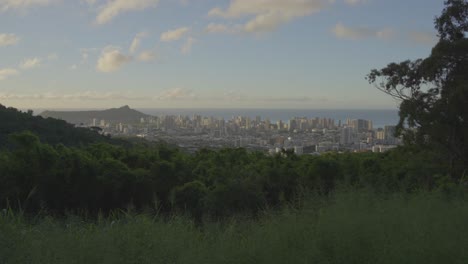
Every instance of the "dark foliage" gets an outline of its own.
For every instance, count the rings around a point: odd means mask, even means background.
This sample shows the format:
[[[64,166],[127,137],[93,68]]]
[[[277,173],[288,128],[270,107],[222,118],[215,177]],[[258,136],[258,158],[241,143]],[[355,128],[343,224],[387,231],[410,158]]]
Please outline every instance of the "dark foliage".
[[[112,140],[108,137],[101,135],[95,131],[85,128],[76,128],[62,120],[50,118],[45,119],[40,116],[33,116],[32,111],[22,112],[14,108],[8,108],[0,104],[0,146],[5,146],[7,143],[8,135],[14,133],[25,131],[30,131],[37,135],[40,139],[43,142],[51,144],[63,144],[69,146],[76,146],[85,145],[91,143],[100,142],[117,143],[117,140]]]
[[[429,57],[413,61],[406,61],[399,63],[392,63],[380,70],[372,70],[367,77],[370,83],[375,83],[377,88],[401,101],[400,108],[400,121],[396,132],[403,136],[407,145],[415,145],[433,148],[439,154],[436,162],[443,161],[449,166],[452,177],[458,180],[466,174],[468,163],[468,111],[466,105],[468,105],[468,2],[464,0],[449,0],[445,2],[446,6],[439,17],[435,19],[435,26],[439,33],[440,39],[433,49]]]
[[[255,215],[262,209],[273,208],[286,204],[297,205],[303,194],[313,192],[326,197],[340,186],[351,186],[370,189],[378,192],[409,191],[439,187],[447,182],[443,176],[447,169],[443,164],[429,163],[436,155],[429,150],[402,148],[383,154],[364,153],[360,154],[330,154],[319,156],[297,156],[291,153],[272,156],[257,152],[249,152],[243,149],[201,150],[193,156],[164,145],[152,146],[134,144],[130,147],[101,143],[78,147],[68,147],[61,144],[53,145],[42,143],[37,136],[29,132],[10,134],[9,140],[11,148],[0,151],[0,208],[10,207],[32,213],[44,211],[56,214],[63,214],[70,211],[91,213],[108,212],[118,209],[132,209],[140,211],[154,210],[164,213],[177,212],[186,213],[198,219],[207,216],[218,218],[239,214]]]

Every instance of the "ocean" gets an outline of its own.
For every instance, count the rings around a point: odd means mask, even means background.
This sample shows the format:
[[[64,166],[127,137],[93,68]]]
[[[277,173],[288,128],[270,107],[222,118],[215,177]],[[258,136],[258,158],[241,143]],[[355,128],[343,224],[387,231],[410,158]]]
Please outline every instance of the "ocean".
[[[253,119],[257,116],[260,116],[264,120],[268,118],[272,123],[281,120],[285,122],[290,119],[296,117],[302,117],[313,118],[317,117],[322,118],[333,118],[337,124],[339,119],[340,120],[345,123],[347,119],[359,119],[372,120],[374,128],[383,127],[386,125],[396,125],[398,122],[398,110],[351,110],[341,109],[337,110],[329,109],[172,109],[161,109],[137,108],[137,110],[150,115],[174,115],[193,116],[194,114],[208,117],[223,118],[227,120],[237,116],[245,116]]]

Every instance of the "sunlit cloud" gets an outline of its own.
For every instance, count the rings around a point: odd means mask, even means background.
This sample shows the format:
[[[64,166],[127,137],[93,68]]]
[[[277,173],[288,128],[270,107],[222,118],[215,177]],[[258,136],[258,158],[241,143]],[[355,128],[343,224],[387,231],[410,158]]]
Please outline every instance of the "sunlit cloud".
[[[99,24],[104,24],[108,23],[117,16],[123,13],[131,11],[141,11],[150,8],[155,8],[158,4],[160,0],[109,0],[105,5],[101,7],[99,13],[96,18],[96,22]]]
[[[141,32],[137,34],[132,41],[131,45],[129,50],[131,54],[135,53],[138,49],[140,46],[142,39],[148,36],[148,33],[146,32]]]
[[[211,23],[207,25],[205,29],[205,32],[210,33],[226,33],[231,32],[231,28],[226,25],[222,24]]]
[[[24,61],[20,63],[20,68],[25,70],[30,69],[36,68],[41,66],[41,59],[40,59],[36,57],[36,58],[25,59]]]
[[[189,32],[189,28],[187,27],[182,27],[174,30],[170,30],[161,34],[161,38],[160,36],[161,41],[165,42],[169,42],[178,40],[182,38],[183,36]]]
[[[108,73],[113,72],[118,70],[124,65],[132,60],[133,59],[129,56],[125,55],[121,52],[119,48],[111,46],[107,46],[109,47],[104,48],[98,60],[96,68],[98,71]]]
[[[13,76],[19,75],[19,73],[16,69],[10,68],[3,68],[5,69],[0,69],[0,81],[5,80]]]
[[[323,9],[331,1],[323,0],[290,0],[286,1],[282,0],[231,0],[230,5],[224,10],[218,7],[214,8],[207,14],[212,17],[220,17],[228,19],[236,19],[244,17],[250,17],[252,18],[241,27],[244,32],[255,33],[268,32],[276,30],[280,26],[293,20],[302,17],[308,16]]]
[[[393,38],[396,34],[394,30],[390,28],[378,29],[374,29],[366,27],[350,27],[346,26],[341,23],[339,23],[332,29],[332,33],[338,38],[343,39],[352,39],[354,40],[368,38],[372,38],[372,37],[384,39],[389,39]]]
[[[5,100],[78,100],[82,101],[93,100],[147,100],[147,97],[143,96],[135,96],[128,92],[107,92],[87,91],[75,93],[65,94],[61,94],[50,92],[41,93],[33,94],[26,94],[4,93],[0,93],[0,99]]]
[[[196,96],[192,91],[188,89],[178,88],[168,90],[164,91],[159,95],[153,98],[156,100],[185,100],[192,99],[196,98]]]
[[[137,58],[139,60],[137,61],[148,62],[153,61],[157,59],[157,55],[154,51],[150,50],[148,50],[140,53]]]
[[[183,54],[187,54],[191,52],[192,48],[192,46],[196,43],[196,39],[191,37],[189,37],[186,41],[184,45],[182,46],[181,51]]]
[[[1,0],[0,3],[0,10],[5,11],[12,9],[26,9],[35,6],[46,6],[55,2],[57,2],[60,0]]]
[[[254,103],[258,102],[267,103],[304,103],[321,102],[325,102],[330,100],[326,97],[320,96],[313,96],[315,97],[307,96],[276,96],[278,97],[272,96],[253,96],[236,91],[232,90],[227,91],[221,96],[208,97],[208,99],[216,101],[230,101],[237,102]],[[201,96],[200,99],[204,99]]]
[[[0,47],[6,46],[10,46],[15,45],[19,42],[19,38],[14,34],[0,34]]]

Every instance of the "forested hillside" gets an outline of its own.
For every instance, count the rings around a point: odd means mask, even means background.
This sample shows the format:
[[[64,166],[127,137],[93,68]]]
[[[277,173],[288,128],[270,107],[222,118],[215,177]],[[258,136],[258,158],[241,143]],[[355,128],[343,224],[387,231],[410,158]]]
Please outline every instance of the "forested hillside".
[[[99,142],[112,142],[110,138],[101,135],[95,131],[85,128],[77,128],[73,125],[61,120],[50,118],[44,118],[40,116],[33,116],[32,111],[22,112],[14,108],[8,108],[0,104],[0,146],[4,147],[7,143],[8,135],[14,133],[25,131],[29,131],[35,134],[40,138],[42,142],[52,144],[52,145],[59,144],[70,146],[81,146],[79,145]]]
[[[151,210],[169,213],[187,213],[198,219],[205,216],[217,218],[239,214],[254,215],[260,210],[294,204],[300,207],[302,198],[309,193],[328,196],[338,188],[363,188],[379,192],[410,192],[452,187],[450,178],[445,177],[446,167],[442,164],[427,161],[435,157],[430,150],[404,148],[383,154],[366,153],[360,154],[330,154],[319,156],[299,156],[286,152],[273,156],[257,152],[249,152],[244,149],[201,150],[192,156],[164,145],[152,146],[134,144],[126,147],[104,143],[99,143],[78,147],[54,146],[40,142],[34,134],[26,132],[10,135],[11,150],[0,151],[0,206],[14,208],[33,213],[45,210],[55,214],[62,214],[68,211],[96,213],[131,208],[140,211]]]

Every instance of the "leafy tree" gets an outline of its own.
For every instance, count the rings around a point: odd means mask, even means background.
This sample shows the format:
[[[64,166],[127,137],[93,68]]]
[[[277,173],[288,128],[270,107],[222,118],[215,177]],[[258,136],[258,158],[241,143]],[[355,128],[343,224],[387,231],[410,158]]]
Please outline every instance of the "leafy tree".
[[[401,101],[399,114],[400,120],[397,129],[397,134],[402,135],[406,143],[431,147],[440,153],[440,158],[445,160],[453,178],[457,179],[465,173],[468,166],[468,106],[468,53],[468,4],[467,0],[447,0],[441,15],[435,19],[435,26],[438,31],[439,41],[433,48],[429,57],[412,61],[408,60],[400,63],[392,63],[380,70],[372,70],[367,77],[368,81],[375,84],[377,88]]]
[[[202,182],[198,181],[192,181],[174,189],[172,193],[171,201],[174,207],[179,209],[189,214],[199,220],[203,214],[204,206],[204,199],[208,192],[207,188]]]

